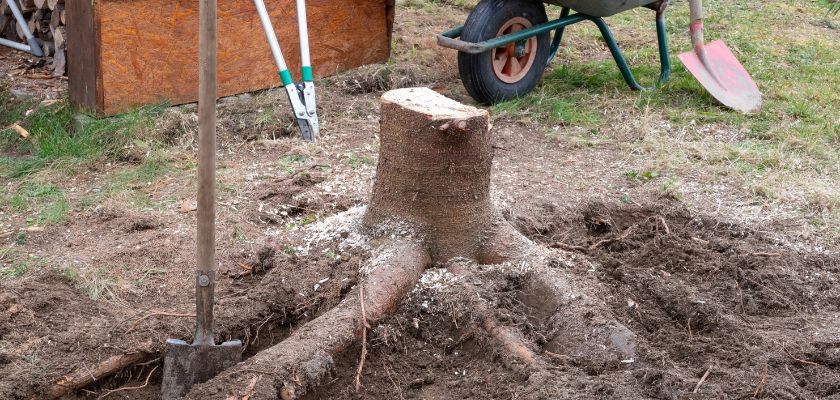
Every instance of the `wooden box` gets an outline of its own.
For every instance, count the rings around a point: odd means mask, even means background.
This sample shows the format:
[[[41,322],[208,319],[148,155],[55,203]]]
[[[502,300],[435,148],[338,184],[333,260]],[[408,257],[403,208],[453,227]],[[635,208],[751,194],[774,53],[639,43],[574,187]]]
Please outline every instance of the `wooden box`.
[[[198,0],[73,0],[66,2],[68,16],[68,67],[70,99],[73,104],[99,115],[113,115],[141,105],[167,101],[174,105],[196,101],[198,88]],[[315,76],[320,77],[367,64],[385,62],[389,56],[394,0],[308,0],[307,4],[311,49]],[[279,76],[252,0],[218,0],[218,75],[219,95],[223,96],[280,86]],[[295,0],[266,0],[266,4],[290,69],[299,75],[299,50]]]

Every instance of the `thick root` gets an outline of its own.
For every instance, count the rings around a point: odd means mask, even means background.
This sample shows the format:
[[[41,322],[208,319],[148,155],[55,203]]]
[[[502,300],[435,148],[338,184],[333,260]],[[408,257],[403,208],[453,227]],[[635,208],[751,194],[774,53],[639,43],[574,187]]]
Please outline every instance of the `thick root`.
[[[603,301],[576,290],[572,278],[555,269],[539,267],[530,271],[528,280],[518,299],[535,311],[533,317],[554,328],[554,333],[544,348],[546,352],[571,358],[593,362],[616,363],[620,362],[629,363],[634,362],[636,355],[636,335],[612,317],[608,307]]]
[[[459,278],[461,287],[467,292],[471,310],[477,322],[478,327],[484,330],[495,341],[499,348],[506,355],[501,359],[511,369],[532,368],[542,363],[539,357],[531,348],[535,347],[526,340],[517,329],[501,324],[494,315],[492,307],[481,297],[477,288],[467,281],[470,275],[469,262],[452,262],[447,269]]]
[[[125,368],[152,358],[152,354],[143,352],[130,353],[114,356],[97,365],[91,369],[80,370],[65,376],[53,385],[53,386],[46,395],[45,399],[57,399],[69,394],[78,389],[83,388],[99,380],[110,376]]]
[[[408,240],[390,240],[381,246],[368,266],[362,270],[363,277],[358,286],[336,307],[301,327],[285,340],[230,369],[214,379],[193,388],[186,397],[196,399],[227,398],[231,395],[242,396],[246,391],[252,394],[252,398],[270,398],[295,399],[304,394],[309,387],[317,384],[330,373],[334,364],[333,357],[354,344],[360,336],[365,326],[362,316],[359,288],[363,289],[366,322],[373,323],[393,312],[402,298],[411,291],[430,262],[430,258],[424,246]]]

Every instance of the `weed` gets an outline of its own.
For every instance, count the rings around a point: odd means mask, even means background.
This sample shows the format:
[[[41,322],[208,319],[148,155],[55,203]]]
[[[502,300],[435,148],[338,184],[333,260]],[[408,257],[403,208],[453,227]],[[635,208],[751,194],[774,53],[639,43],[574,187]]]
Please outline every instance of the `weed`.
[[[93,300],[98,300],[104,296],[110,298],[114,297],[113,288],[115,284],[113,280],[101,269],[96,269],[92,273],[81,276],[80,288]]]
[[[280,167],[284,169],[288,173],[294,173],[296,170],[296,165],[306,162],[306,156],[302,155],[287,155],[280,158],[279,163]]]
[[[7,265],[0,266],[0,279],[13,279],[21,276],[27,272],[32,266],[29,261],[21,261]]]
[[[677,182],[672,180],[668,180],[663,182],[659,189],[661,197],[668,199],[681,202],[684,197]]]
[[[134,190],[146,187],[175,169],[163,150],[151,150],[140,165],[119,170],[107,178],[102,186],[89,195],[81,199],[80,203],[81,207],[92,207],[107,198],[123,194],[129,202],[138,206],[151,206],[148,196]]]
[[[360,155],[356,153],[352,153],[343,157],[344,162],[354,169],[358,169],[360,167],[367,165],[373,165],[374,161],[369,157],[364,155]]]
[[[14,211],[19,212],[30,212],[32,216],[27,218],[27,222],[45,225],[60,223],[64,221],[67,213],[71,209],[65,194],[64,190],[54,185],[33,180],[29,180],[17,188],[17,189],[0,196],[0,200]],[[25,235],[21,240],[25,240]]]
[[[659,173],[655,171],[648,170],[640,171],[636,170],[632,170],[624,173],[624,175],[631,183],[635,184],[639,184],[647,182],[659,177]]]
[[[74,283],[77,281],[78,277],[79,276],[77,271],[71,267],[68,266],[61,269],[61,274],[64,279],[69,283]]]

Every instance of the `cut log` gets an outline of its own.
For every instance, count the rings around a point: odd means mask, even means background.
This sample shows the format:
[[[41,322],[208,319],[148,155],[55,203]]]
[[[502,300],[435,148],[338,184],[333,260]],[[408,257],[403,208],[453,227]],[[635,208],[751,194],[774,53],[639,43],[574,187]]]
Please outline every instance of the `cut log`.
[[[53,29],[64,24],[61,20],[61,15],[64,9],[64,4],[60,4],[53,8],[50,17],[49,25],[51,29]]]
[[[67,29],[64,25],[60,25],[51,30],[52,38],[55,44],[56,49],[62,48],[63,49],[67,48],[66,47]]]
[[[66,73],[66,51],[64,47],[56,48],[53,60],[53,76],[64,76]]]
[[[59,5],[63,5],[64,4],[64,0],[47,0],[48,8],[51,10],[55,10],[57,9]]]
[[[39,39],[39,43],[43,53],[45,57],[50,57],[54,55],[55,53],[55,47],[54,42],[50,41],[44,41]]]
[[[18,41],[26,42],[26,37],[25,33],[24,28],[26,25],[20,23],[15,20],[14,27],[15,25],[15,31],[17,38]]]
[[[35,4],[35,0],[20,0],[19,3],[21,12],[23,13],[27,13],[35,10],[38,8]]]

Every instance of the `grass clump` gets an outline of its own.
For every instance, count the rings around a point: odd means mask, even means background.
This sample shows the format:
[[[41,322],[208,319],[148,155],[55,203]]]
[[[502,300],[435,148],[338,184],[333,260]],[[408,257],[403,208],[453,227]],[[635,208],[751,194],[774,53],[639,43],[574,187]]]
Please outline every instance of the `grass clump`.
[[[4,89],[0,87],[0,145],[8,151],[0,157],[0,177],[15,178],[32,174],[52,164],[61,163],[82,163],[118,157],[122,149],[139,135],[143,131],[151,127],[155,117],[162,113],[164,105],[139,108],[121,115],[108,118],[96,119],[76,112],[65,99],[52,105],[39,106],[36,102],[15,99]],[[31,134],[25,139],[7,126],[16,121]],[[25,111],[34,109],[29,116],[24,116]]]
[[[71,208],[63,189],[48,183],[31,180],[4,194],[0,194],[0,199],[4,205],[1,209],[7,209],[16,213],[27,213],[26,223],[31,224],[46,225],[64,222],[66,215]]]

